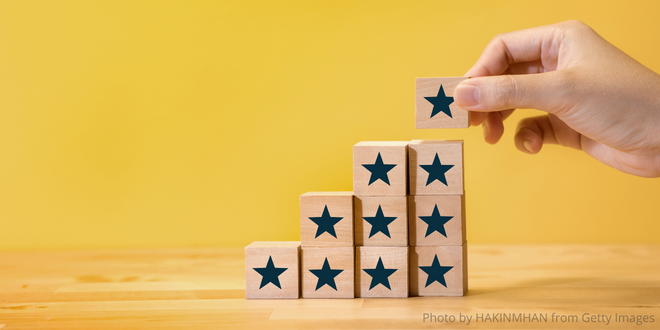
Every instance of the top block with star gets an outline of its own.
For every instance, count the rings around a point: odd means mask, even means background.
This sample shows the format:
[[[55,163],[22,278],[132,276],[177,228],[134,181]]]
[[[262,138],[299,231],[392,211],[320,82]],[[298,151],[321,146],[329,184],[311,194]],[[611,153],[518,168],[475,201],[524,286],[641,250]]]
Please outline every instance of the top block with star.
[[[410,195],[463,195],[464,191],[463,158],[463,141],[427,140],[413,140],[409,146],[410,191]]]
[[[407,155],[409,142],[389,141],[382,141],[380,142],[360,142],[353,146],[353,188],[355,196],[406,196],[408,189],[408,178]]]
[[[466,77],[449,77],[445,78],[416,78],[416,129],[443,128],[468,128],[470,124],[470,112],[459,107],[454,101],[453,92],[455,87],[461,82],[467,79]]]
[[[300,213],[301,245],[306,246],[329,247],[350,246],[354,246],[353,196],[353,192],[308,192],[300,196]]]

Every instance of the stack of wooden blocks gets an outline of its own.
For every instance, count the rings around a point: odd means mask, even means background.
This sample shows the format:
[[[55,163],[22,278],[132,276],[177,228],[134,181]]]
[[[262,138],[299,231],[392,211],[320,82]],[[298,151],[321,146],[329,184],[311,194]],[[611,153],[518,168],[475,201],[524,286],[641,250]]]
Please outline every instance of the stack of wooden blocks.
[[[467,290],[467,248],[465,226],[465,203],[463,167],[463,141],[415,140],[409,142],[360,142],[353,147],[353,192],[311,192],[303,194],[300,199],[301,242],[255,242],[246,247],[246,298],[300,298],[328,298],[438,296],[463,296]],[[453,98],[448,96],[463,78],[418,78],[416,86],[416,128],[453,128],[468,127],[469,113],[453,104]]]

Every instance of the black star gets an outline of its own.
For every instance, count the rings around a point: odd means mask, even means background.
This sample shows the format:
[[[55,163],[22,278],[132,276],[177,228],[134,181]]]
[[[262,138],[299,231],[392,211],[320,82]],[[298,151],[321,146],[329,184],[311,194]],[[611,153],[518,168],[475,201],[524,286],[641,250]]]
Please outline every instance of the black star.
[[[441,182],[447,186],[447,182],[446,180],[445,173],[455,165],[443,165],[440,161],[437,152],[432,164],[428,165],[420,165],[423,169],[429,173],[428,179],[426,184],[427,186],[435,180],[437,180]]]
[[[394,221],[398,217],[385,217],[382,210],[381,206],[379,205],[378,209],[374,217],[364,217],[362,218],[372,226],[369,237],[370,238],[377,233],[381,232],[388,237],[391,238],[388,227],[389,224]]]
[[[318,227],[315,238],[319,237],[322,233],[327,232],[334,237],[337,238],[334,227],[334,225],[344,218],[342,217],[331,217],[328,210],[327,205],[324,208],[324,209],[321,217],[309,217],[309,219],[319,226]]]
[[[387,289],[391,290],[388,277],[398,270],[396,269],[385,269],[381,258],[380,256],[375,269],[362,269],[373,278],[372,279],[369,290],[375,287],[376,285],[381,284],[387,288]]]
[[[370,185],[379,179],[386,183],[386,184],[390,185],[389,180],[387,173],[392,169],[398,165],[394,164],[384,164],[379,152],[374,164],[363,164],[361,165],[371,172],[370,180],[368,185]]]
[[[441,85],[439,90],[437,96],[433,97],[425,97],[426,100],[430,102],[433,106],[432,113],[430,118],[433,118],[437,113],[443,112],[453,119],[449,105],[453,103],[454,99],[453,97],[449,97],[445,95],[443,87]]]
[[[326,257],[322,267],[322,269],[310,269],[309,271],[319,278],[318,279],[315,291],[322,287],[323,285],[327,284],[336,291],[337,290],[334,278],[338,275],[344,271],[340,269],[331,269],[328,262],[327,257]]]
[[[272,256],[269,256],[269,259],[265,268],[252,268],[256,271],[262,276],[262,279],[259,290],[269,283],[273,283],[276,286],[281,289],[279,280],[279,276],[289,268],[276,268],[272,260]]]
[[[443,236],[447,237],[447,235],[444,226],[447,222],[453,218],[453,216],[441,216],[438,209],[437,204],[436,204],[432,212],[432,216],[420,216],[418,217],[428,225],[425,237],[428,237],[432,232],[436,231],[443,235]]]
[[[425,287],[427,287],[434,282],[438,281],[437,282],[446,287],[447,287],[446,282],[444,276],[447,272],[453,268],[453,266],[441,266],[438,260],[437,253],[434,258],[431,266],[420,266],[418,267],[428,275]]]

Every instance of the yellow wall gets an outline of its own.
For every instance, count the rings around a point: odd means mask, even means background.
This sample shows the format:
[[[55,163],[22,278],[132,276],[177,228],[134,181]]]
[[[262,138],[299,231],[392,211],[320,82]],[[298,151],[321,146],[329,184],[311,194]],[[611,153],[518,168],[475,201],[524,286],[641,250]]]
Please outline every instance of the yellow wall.
[[[494,34],[571,19],[582,19],[619,47],[655,71],[660,73],[660,5],[655,1],[480,1],[402,1],[398,2],[302,1],[294,3],[237,1],[4,1],[0,6],[0,249],[245,245],[254,240],[296,240],[299,236],[298,199],[301,192],[323,190],[352,190],[352,145],[361,140],[464,139],[469,242],[475,243],[578,242],[660,242],[660,181],[621,174],[576,151],[550,145],[537,156],[524,155],[513,148],[512,133],[519,119],[536,113],[522,109],[507,122],[504,140],[496,146],[484,144],[480,127],[463,130],[414,130],[414,78],[420,76],[463,76]]]

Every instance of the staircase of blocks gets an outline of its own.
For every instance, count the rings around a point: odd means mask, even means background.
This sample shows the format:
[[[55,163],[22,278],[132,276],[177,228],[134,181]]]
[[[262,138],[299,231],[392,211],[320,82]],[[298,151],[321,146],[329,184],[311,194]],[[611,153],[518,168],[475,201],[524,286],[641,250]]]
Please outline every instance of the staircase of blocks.
[[[251,299],[346,298],[405,298],[413,296],[464,296],[468,287],[463,152],[463,141],[425,140],[401,141],[360,142],[353,146],[353,192],[308,192],[300,196],[300,241],[269,241],[253,242],[245,248],[246,298]],[[467,77],[416,78],[416,128],[468,128],[470,119],[469,113],[454,104],[452,95],[454,87]]]

